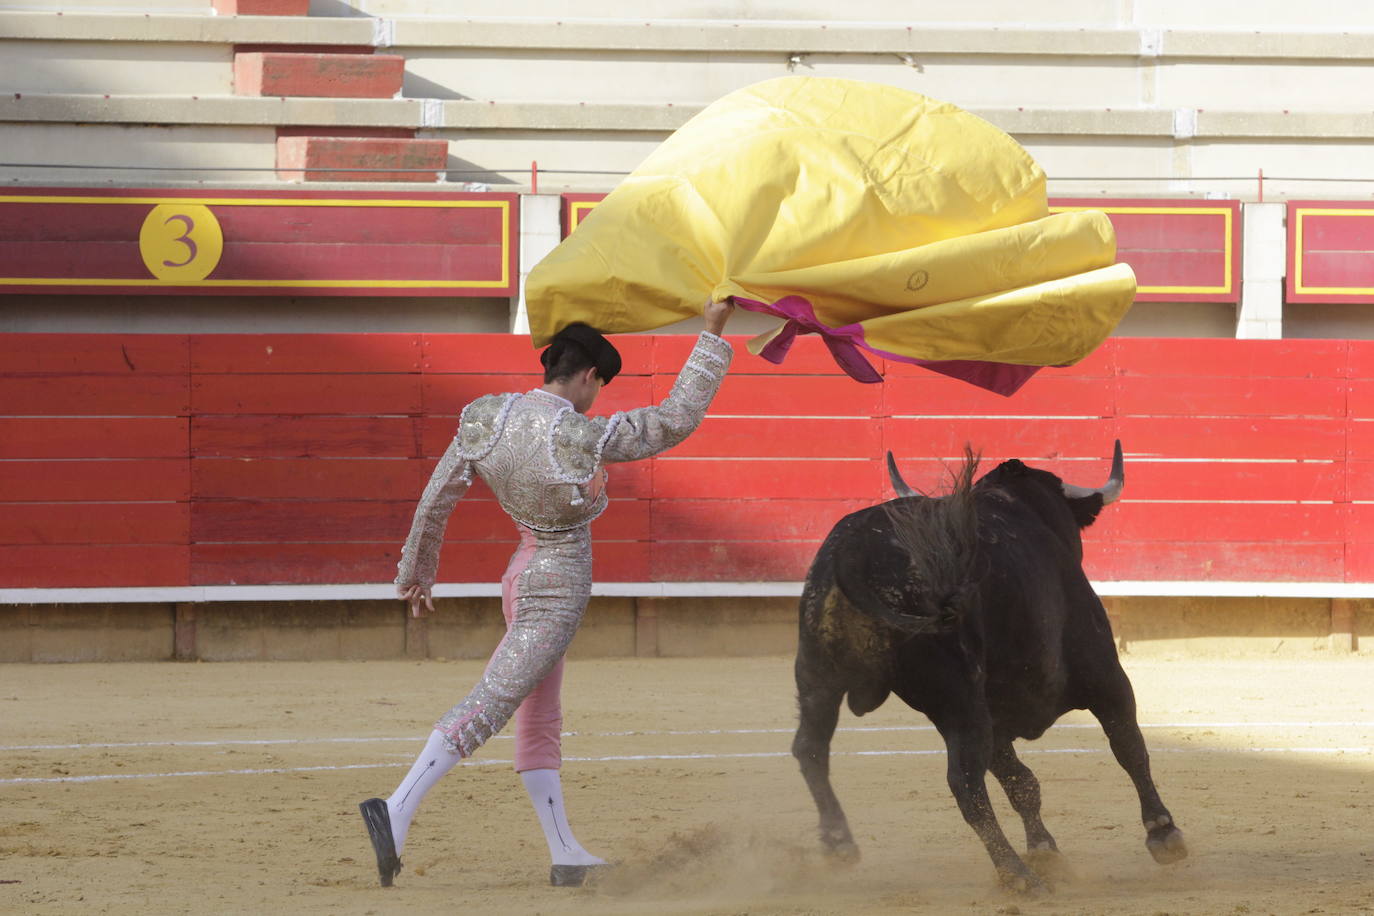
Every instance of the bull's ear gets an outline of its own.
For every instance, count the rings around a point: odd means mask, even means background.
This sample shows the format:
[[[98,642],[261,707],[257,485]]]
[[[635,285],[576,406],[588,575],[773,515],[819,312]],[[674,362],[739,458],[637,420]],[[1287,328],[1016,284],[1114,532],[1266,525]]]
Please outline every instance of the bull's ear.
[[[1094,493],[1086,497],[1066,499],[1076,523],[1080,529],[1086,528],[1094,522],[1104,506],[1104,499],[1101,493]]]

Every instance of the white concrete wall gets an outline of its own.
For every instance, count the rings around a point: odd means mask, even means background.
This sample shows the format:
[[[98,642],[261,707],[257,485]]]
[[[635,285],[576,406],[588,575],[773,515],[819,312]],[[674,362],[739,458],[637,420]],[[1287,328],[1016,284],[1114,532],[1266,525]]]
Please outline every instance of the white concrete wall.
[[[537,0],[313,0],[310,18],[217,17],[206,0],[0,0],[0,185],[274,185],[275,127],[403,127],[450,142],[450,180],[518,190],[528,187],[531,161],[539,161],[541,192],[608,190],[666,136],[709,101],[751,82],[792,73],[874,80],[954,101],[1015,135],[1048,171],[1053,196],[1259,197],[1258,172],[1265,172],[1264,197],[1369,198],[1374,181],[1374,3],[1352,0],[1301,5],[1279,0],[980,0],[858,0],[840,5],[812,0],[741,0],[734,2],[584,0],[576,5]],[[207,297],[180,314],[156,299],[6,297],[8,328],[165,327],[169,330],[271,327],[398,329],[433,321],[448,329],[488,329],[511,320],[509,303],[466,301],[450,312],[418,300],[365,309],[348,300],[315,300],[297,313]],[[256,99],[232,95],[232,48],[247,43],[369,45],[407,57],[404,98],[376,100]],[[1368,336],[1371,319],[1352,307],[1275,308],[1271,298],[1241,307],[1143,303],[1123,323],[1122,334]],[[1268,263],[1245,268],[1273,290],[1283,266]],[[1273,258],[1272,237],[1249,256]]]

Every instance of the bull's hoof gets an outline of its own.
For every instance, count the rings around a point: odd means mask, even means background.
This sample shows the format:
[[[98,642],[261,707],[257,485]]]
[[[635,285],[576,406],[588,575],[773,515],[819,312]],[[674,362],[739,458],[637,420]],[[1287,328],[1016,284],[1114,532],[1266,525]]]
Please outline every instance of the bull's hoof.
[[[1156,862],[1162,865],[1173,864],[1187,857],[1188,851],[1181,831],[1171,823],[1148,831],[1146,842],[1147,848]]]
[[[1033,872],[1022,865],[1019,871],[998,867],[998,873],[999,883],[1007,890],[1020,896],[1037,897],[1047,894],[1050,890],[1043,880]]]
[[[859,848],[850,838],[838,841],[824,843],[823,847],[828,861],[836,865],[850,866],[858,862],[861,857]]]
[[[1067,860],[1058,850],[1048,845],[1029,849],[1023,859],[1033,872],[1051,887],[1060,883],[1072,883],[1075,875]]]

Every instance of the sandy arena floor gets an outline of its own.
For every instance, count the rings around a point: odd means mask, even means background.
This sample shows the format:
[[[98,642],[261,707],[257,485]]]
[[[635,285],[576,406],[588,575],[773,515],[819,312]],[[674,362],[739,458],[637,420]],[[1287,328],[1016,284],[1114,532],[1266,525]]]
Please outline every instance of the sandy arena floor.
[[[1193,854],[1178,866],[1158,867],[1145,851],[1135,795],[1092,721],[1078,713],[1020,751],[1044,784],[1045,818],[1076,874],[1043,899],[1017,899],[999,890],[983,848],[959,817],[944,781],[943,747],[924,719],[894,700],[867,718],[842,718],[833,775],[864,855],[856,866],[832,868],[818,852],[813,804],[787,751],[794,719],[790,658],[574,661],[568,672],[565,787],[573,823],[583,843],[622,864],[593,888],[551,889],[542,835],[509,763],[511,740],[499,738],[435,789],[414,827],[396,888],[380,889],[355,803],[393,788],[437,715],[480,673],[476,662],[0,665],[0,913],[197,913],[884,914],[888,913],[1183,914],[1374,912],[1374,660],[1128,660],[1161,792],[1184,832]],[[1021,826],[990,779],[1008,837],[1022,846]]]

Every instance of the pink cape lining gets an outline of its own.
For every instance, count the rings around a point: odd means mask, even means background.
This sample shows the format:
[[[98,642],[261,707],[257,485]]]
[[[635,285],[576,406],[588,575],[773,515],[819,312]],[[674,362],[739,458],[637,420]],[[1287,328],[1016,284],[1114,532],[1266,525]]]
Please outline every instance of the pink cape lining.
[[[732,298],[736,305],[747,310],[772,315],[784,319],[785,325],[765,346],[759,355],[770,362],[781,365],[798,334],[819,333],[836,362],[851,378],[864,383],[878,383],[883,379],[861,352],[861,348],[883,358],[917,365],[1004,396],[1012,396],[1040,367],[971,360],[929,361],[879,350],[866,342],[862,326],[856,323],[834,328],[827,326],[817,318],[812,304],[803,297],[790,294],[770,304],[737,296]]]

